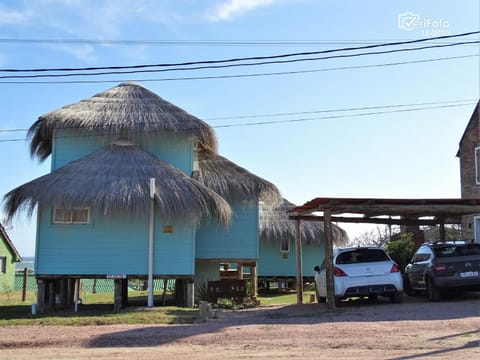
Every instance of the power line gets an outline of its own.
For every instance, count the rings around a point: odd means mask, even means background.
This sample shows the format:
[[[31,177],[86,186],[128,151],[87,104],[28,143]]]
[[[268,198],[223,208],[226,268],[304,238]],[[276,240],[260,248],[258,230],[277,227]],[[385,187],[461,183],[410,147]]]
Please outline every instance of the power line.
[[[354,114],[336,115],[321,117],[307,118],[293,119],[283,120],[269,121],[257,122],[241,124],[231,124],[212,126],[214,128],[225,128],[245,126],[251,126],[266,125],[275,124],[290,123],[310,121],[316,120],[339,119],[337,118],[356,117],[367,116],[387,114],[394,113],[407,112],[428,110],[432,109],[451,108],[455,107],[471,105],[472,104],[455,104],[451,105],[447,105],[427,107],[418,108],[410,109],[400,109],[388,111],[380,112],[373,112]]]
[[[341,118],[379,115],[403,112],[422,111],[427,110],[447,108],[451,108],[470,105],[475,102],[474,100],[469,103],[432,106],[426,106],[409,109],[399,109],[387,111],[382,111],[362,113],[350,114],[333,115],[321,117],[315,117],[292,119],[257,122],[238,124],[215,125],[211,128],[226,128],[248,126],[271,125],[276,124],[293,123],[320,120],[336,119]],[[106,136],[103,134],[83,134],[81,135],[69,135],[59,136],[55,138],[69,138]],[[13,142],[24,141],[27,139],[0,139],[0,142]],[[162,130],[150,130],[148,131],[140,131],[137,133],[154,133]],[[384,108],[390,107],[407,106],[407,104],[402,104],[398,105],[388,105]],[[82,129],[79,127],[66,127],[60,129]],[[380,107],[367,107],[363,108],[357,108],[360,109],[369,109],[382,108]],[[327,111],[347,111],[347,109],[340,109],[338,110],[324,110]],[[15,131],[28,131],[28,129],[12,129]],[[457,100],[458,102],[469,101],[467,100]],[[108,128],[116,128],[112,126]],[[435,105],[435,102],[430,103]]]
[[[103,45],[137,45],[141,46],[145,45],[162,46],[281,46],[308,46],[327,45],[378,44],[388,42],[392,42],[407,41],[407,39],[340,39],[335,40],[333,39],[289,40],[281,39],[259,40],[200,40],[165,40],[153,39],[147,40],[133,39],[129,40],[123,39],[99,39],[45,38],[0,38],[0,43],[57,44],[78,44],[82,45],[86,44]],[[437,43],[445,43],[440,41]]]
[[[165,78],[128,79],[98,80],[77,80],[55,81],[0,81],[0,84],[80,84],[103,83],[118,83],[131,81],[144,82],[184,81],[189,80],[205,80],[218,79],[241,78],[253,77],[270,76],[289,75],[331,71],[346,70],[367,68],[384,67],[400,65],[422,63],[469,58],[479,56],[479,54],[473,54],[469,55],[450,57],[428,59],[400,62],[365,65],[339,67],[319,69],[290,71],[277,72],[228,75],[185,77]]]
[[[44,72],[55,71],[59,72],[68,71],[83,71],[106,70],[135,69],[153,67],[163,67],[186,66],[205,64],[214,64],[235,62],[244,61],[252,61],[274,59],[293,57],[302,56],[306,56],[322,54],[338,52],[369,49],[381,47],[393,46],[420,43],[435,40],[463,37],[480,33],[479,31],[436,37],[425,38],[413,40],[386,43],[369,45],[357,47],[349,47],[309,52],[288,53],[284,54],[265,56],[246,57],[226,59],[216,60],[194,61],[178,63],[143,64],[139,65],[119,66],[93,67],[69,68],[47,68],[25,69],[0,69],[1,72]]]
[[[411,48],[394,49],[382,51],[351,54],[336,55],[330,56],[311,58],[306,58],[283,60],[265,61],[249,63],[213,65],[190,67],[182,67],[162,69],[133,70],[125,71],[114,71],[90,73],[49,74],[21,75],[14,75],[0,76],[0,79],[13,79],[36,78],[49,78],[66,77],[89,76],[112,75],[126,74],[143,73],[157,73],[175,71],[186,71],[212,69],[254,66],[276,64],[296,63],[299,62],[324,60],[331,59],[348,58],[373,55],[387,54],[401,52],[406,52],[422,50],[436,48],[440,48],[456,46],[464,44],[475,44],[480,43],[480,41],[471,41],[442,45],[434,45]]]
[[[225,120],[254,118],[265,117],[289,116],[293,115],[316,114],[321,113],[340,112],[365,110],[380,109],[401,107],[418,106],[433,105],[457,103],[469,103],[463,105],[469,105],[476,102],[476,99],[467,99],[463,100],[440,101],[432,102],[426,102],[418,103],[402,104],[386,105],[378,106],[360,107],[346,108],[334,109],[318,110],[298,112],[274,113],[265,114],[245,115],[229,116],[225,117],[207,118],[203,119],[204,121]]]

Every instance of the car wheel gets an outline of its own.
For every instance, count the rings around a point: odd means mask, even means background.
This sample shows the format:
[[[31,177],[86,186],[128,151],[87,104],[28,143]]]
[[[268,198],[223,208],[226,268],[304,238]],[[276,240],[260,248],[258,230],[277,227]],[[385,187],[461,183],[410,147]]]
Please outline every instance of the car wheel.
[[[401,303],[403,300],[403,291],[396,291],[390,298],[392,303]]]
[[[342,302],[343,298],[341,297],[335,297],[335,305],[337,306],[341,306],[342,304]]]
[[[372,294],[368,295],[368,299],[370,302],[374,302],[378,300],[378,294],[374,293],[376,294]]]
[[[410,281],[408,277],[409,276],[405,276],[403,284],[404,290],[405,293],[410,296],[415,296],[416,294],[416,292],[411,285]]]
[[[436,287],[435,286],[430,277],[426,278],[426,291],[427,297],[430,301],[435,302],[440,300],[441,298],[441,294],[440,290]]]

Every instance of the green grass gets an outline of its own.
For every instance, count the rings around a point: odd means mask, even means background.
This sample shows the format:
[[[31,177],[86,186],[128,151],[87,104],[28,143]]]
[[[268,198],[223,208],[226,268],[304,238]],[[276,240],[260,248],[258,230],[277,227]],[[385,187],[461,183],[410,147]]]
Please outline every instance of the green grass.
[[[17,325],[60,325],[73,326],[96,325],[131,324],[183,324],[195,322],[198,318],[198,308],[183,308],[172,306],[159,306],[162,301],[162,294],[155,294],[155,307],[146,309],[147,299],[147,291],[131,291],[129,295],[129,306],[118,313],[113,313],[113,293],[101,293],[93,294],[81,293],[82,303],[78,307],[78,312],[75,314],[73,305],[69,305],[62,309],[58,309],[41,314],[31,315],[31,305],[36,302],[36,292],[28,292],[25,303],[21,301],[21,292],[16,292],[8,295],[0,293],[0,326]],[[278,290],[267,293],[262,293],[258,298],[262,306],[283,305],[296,304],[297,296],[295,291]],[[315,293],[310,290],[306,290],[303,299],[304,303],[310,303],[310,295]],[[167,301],[172,298],[172,294],[168,294]]]

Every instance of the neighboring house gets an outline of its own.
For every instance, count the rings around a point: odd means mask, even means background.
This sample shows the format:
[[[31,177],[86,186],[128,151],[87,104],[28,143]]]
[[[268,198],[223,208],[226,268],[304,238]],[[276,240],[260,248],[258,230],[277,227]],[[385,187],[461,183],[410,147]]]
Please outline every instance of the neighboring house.
[[[51,156],[51,173],[20,186],[5,195],[5,207],[10,219],[17,211],[38,208],[35,271],[39,286],[38,296],[39,310],[44,304],[54,307],[58,297],[62,303],[70,303],[73,295],[72,282],[82,278],[115,278],[116,286],[115,302],[126,306],[128,278],[146,277],[147,269],[150,205],[154,203],[154,256],[153,273],[155,278],[176,279],[178,294],[183,294],[180,302],[188,306],[193,302],[193,281],[201,275],[204,263],[217,264],[225,260],[255,265],[258,257],[258,201],[273,202],[280,196],[276,187],[219,156],[216,152],[216,139],[213,131],[207,124],[137,84],[125,83],[87,99],[41,116],[30,128],[32,155],[44,160]],[[150,200],[149,180],[155,178],[154,198]],[[222,171],[218,172],[215,167],[221,165]]]
[[[259,247],[258,276],[259,282],[283,281],[292,283],[296,280],[297,270],[297,259],[295,246],[296,230],[295,221],[288,219],[287,211],[293,209],[296,205],[283,198],[282,203],[275,207],[260,206],[260,222],[259,232],[260,240]],[[315,265],[320,265],[324,258],[324,237],[323,222],[311,221],[302,221],[300,227],[300,234],[302,245],[302,273],[305,281],[313,281],[314,273],[313,269]],[[348,237],[345,231],[334,225],[332,229],[335,246],[347,245]]]
[[[460,141],[457,156],[460,160],[461,197],[464,199],[474,198],[472,199],[480,199],[480,100],[476,106]],[[464,216],[462,219],[462,232],[465,239],[474,239],[480,243],[480,214],[474,215]]]
[[[15,262],[22,262],[22,259],[8,235],[5,229],[1,223],[0,226],[0,293],[5,291],[9,289],[13,289],[14,285],[15,273]]]

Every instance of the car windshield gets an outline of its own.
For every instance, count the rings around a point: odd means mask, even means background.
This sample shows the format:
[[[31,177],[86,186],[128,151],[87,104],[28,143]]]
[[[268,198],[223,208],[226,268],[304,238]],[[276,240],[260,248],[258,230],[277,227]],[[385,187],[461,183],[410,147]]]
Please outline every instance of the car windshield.
[[[437,258],[448,257],[464,256],[475,255],[480,255],[480,245],[478,244],[459,245],[451,244],[453,245],[439,247],[434,249]]]
[[[336,259],[336,264],[351,264],[358,263],[373,262],[388,261],[389,259],[385,252],[380,249],[367,249],[361,248],[359,249],[354,249],[350,251],[346,251],[339,254]]]

